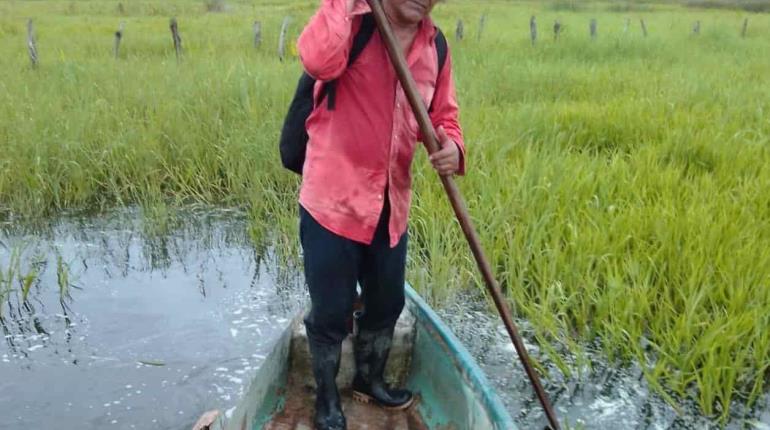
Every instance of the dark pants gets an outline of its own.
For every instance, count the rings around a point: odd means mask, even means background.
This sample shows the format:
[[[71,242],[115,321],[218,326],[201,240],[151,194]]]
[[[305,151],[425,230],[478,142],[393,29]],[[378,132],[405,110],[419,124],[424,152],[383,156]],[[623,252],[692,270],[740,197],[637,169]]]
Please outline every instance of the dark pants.
[[[347,239],[335,234],[318,224],[306,210],[300,206],[300,238],[304,255],[304,269],[312,303],[310,311],[304,319],[309,338],[314,341],[329,344],[340,343],[348,333],[348,321],[352,314],[357,284],[361,285],[364,314],[357,321],[361,330],[377,330],[395,325],[405,303],[404,291],[406,255],[408,235],[404,234],[395,248],[390,248],[388,230],[389,207],[386,201],[372,244],[367,245]]]

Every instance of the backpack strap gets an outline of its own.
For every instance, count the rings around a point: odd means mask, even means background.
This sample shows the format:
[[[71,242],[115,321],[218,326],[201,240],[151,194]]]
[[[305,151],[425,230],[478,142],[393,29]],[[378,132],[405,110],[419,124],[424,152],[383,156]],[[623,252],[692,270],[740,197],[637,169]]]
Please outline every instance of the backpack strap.
[[[437,33],[435,37],[435,44],[437,52],[438,58],[438,70],[440,75],[445,65],[448,55],[448,44],[447,40],[445,36],[441,30],[437,28]]]
[[[447,60],[448,54],[448,44],[447,40],[445,36],[441,30],[437,28],[437,33],[435,37],[435,44],[437,53],[438,63],[438,70],[437,81],[442,72]],[[431,100],[431,104],[429,108],[429,112],[432,112],[433,108],[433,100]]]
[[[357,34],[355,35],[349,56],[347,66],[349,68],[353,64],[363,51],[372,37],[376,28],[376,24],[373,16],[370,12],[362,16],[362,22]],[[327,96],[327,109],[331,111],[335,109],[336,103],[336,89],[337,79],[324,83],[319,99],[319,105],[323,100]]]

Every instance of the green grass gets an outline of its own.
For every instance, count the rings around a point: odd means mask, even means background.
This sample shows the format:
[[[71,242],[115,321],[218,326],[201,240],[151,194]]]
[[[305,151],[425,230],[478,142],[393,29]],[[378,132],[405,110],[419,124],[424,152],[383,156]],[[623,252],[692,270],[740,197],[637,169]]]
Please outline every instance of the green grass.
[[[765,388],[770,358],[770,81],[770,16],[733,11],[714,11],[651,3],[519,2],[456,0],[438,7],[435,16],[449,34],[460,16],[466,21],[466,41],[451,44],[469,153],[467,177],[459,180],[483,242],[516,314],[531,320],[543,344],[565,343],[573,352],[598,338],[608,357],[620,363],[638,359],[652,385],[676,399],[694,396],[705,415],[726,419],[731,401],[753,402]],[[301,68],[296,61],[279,62],[275,53],[280,22],[287,13],[295,16],[293,37],[318,3],[314,0],[229,2],[225,13],[207,13],[205,1],[127,2],[85,1],[0,2],[0,204],[6,217],[54,216],[63,209],[94,209],[138,203],[164,226],[168,207],[195,202],[247,207],[252,219],[251,234],[258,246],[274,245],[296,265],[296,196],[298,179],[281,168],[277,156],[278,131]],[[459,289],[483,287],[434,173],[421,151],[415,162],[416,189],[411,222],[410,279],[429,299],[440,303]],[[41,66],[32,71],[25,51],[26,18],[35,18]],[[171,16],[178,17],[185,53],[177,65],[167,24]],[[127,22],[120,59],[112,58],[113,34],[121,20]],[[263,47],[251,47],[251,24],[255,18],[263,22]],[[529,43],[529,16],[537,15],[541,37],[534,49]],[[490,13],[481,43],[475,40],[480,12]],[[561,40],[554,44],[549,29],[556,18],[564,24]],[[590,41],[587,24],[592,17],[598,20],[598,39]],[[750,17],[747,38],[739,37],[744,17]],[[645,19],[650,36],[642,37],[638,19]],[[692,23],[700,20],[701,35],[691,36]]]

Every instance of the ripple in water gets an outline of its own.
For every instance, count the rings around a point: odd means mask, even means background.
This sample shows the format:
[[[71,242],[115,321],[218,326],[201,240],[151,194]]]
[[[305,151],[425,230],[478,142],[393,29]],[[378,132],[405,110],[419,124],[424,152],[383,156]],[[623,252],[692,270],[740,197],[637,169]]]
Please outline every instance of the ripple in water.
[[[529,353],[543,364],[552,378],[542,382],[560,419],[573,427],[589,429],[620,429],[656,430],[715,429],[722,428],[716,422],[699,415],[696,405],[690,401],[679,405],[685,414],[681,417],[659,396],[654,394],[646,382],[638,365],[620,368],[609,365],[598,350],[589,348],[586,354],[590,365],[578,370],[577,359],[565,351],[560,351],[565,361],[573,370],[571,378],[565,378],[556,366],[534,342],[533,330],[525,321],[515,321]],[[542,410],[505,329],[497,315],[490,312],[484,300],[476,295],[466,294],[437,312],[471,352],[496,388],[501,398],[517,424],[523,429],[542,429],[547,423]],[[749,429],[770,430],[770,395],[766,395],[748,412],[743,404],[735,403],[732,408],[733,414],[726,430]]]

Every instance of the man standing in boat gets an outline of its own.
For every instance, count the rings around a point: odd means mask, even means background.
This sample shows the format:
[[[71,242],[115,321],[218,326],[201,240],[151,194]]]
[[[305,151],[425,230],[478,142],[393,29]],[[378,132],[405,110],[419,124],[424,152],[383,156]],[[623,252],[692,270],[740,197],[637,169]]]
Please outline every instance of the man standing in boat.
[[[346,429],[346,424],[335,380],[340,364],[341,343],[348,333],[348,322],[357,294],[357,284],[361,286],[364,309],[354,341],[356,372],[353,387],[355,399],[375,403],[387,408],[404,409],[413,403],[413,394],[407,390],[388,387],[382,379],[396,323],[405,303],[405,275],[407,240],[407,220],[411,199],[411,164],[419,136],[419,127],[378,32],[374,31],[361,52],[351,61],[351,51],[360,32],[373,25],[370,10],[365,0],[322,0],[319,9],[302,32],[298,42],[299,55],[306,72],[317,81],[314,95],[316,103],[306,123],[308,139],[300,197],[300,238],[303,249],[304,268],[312,304],[305,321],[312,356],[313,373],[317,383],[315,425],[317,429]],[[381,0],[386,14],[401,45],[439,138],[442,149],[431,156],[430,161],[440,175],[464,174],[464,147],[451,65],[445,40],[428,16],[438,0]],[[334,84],[333,100],[325,93],[320,104],[322,87],[332,80]]]

